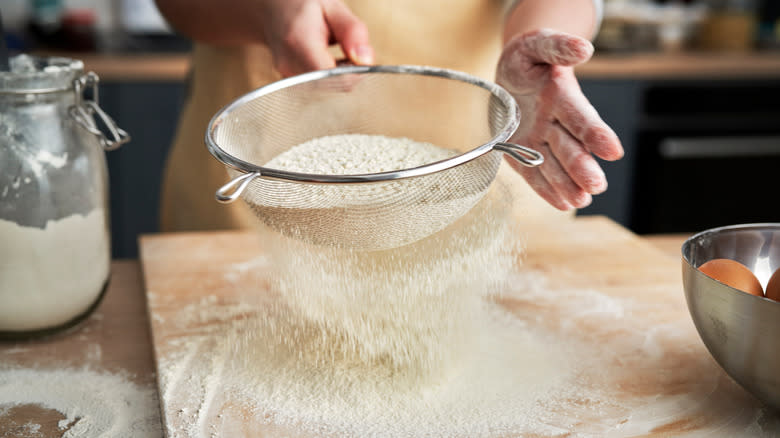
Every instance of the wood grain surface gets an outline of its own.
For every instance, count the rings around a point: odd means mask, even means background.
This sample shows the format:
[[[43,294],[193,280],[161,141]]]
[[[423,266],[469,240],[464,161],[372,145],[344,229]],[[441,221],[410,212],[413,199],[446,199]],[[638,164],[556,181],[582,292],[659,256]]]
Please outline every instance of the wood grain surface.
[[[542,322],[546,328],[584,349],[585,355],[571,360],[585,360],[589,365],[572,385],[580,385],[579,397],[557,406],[561,427],[569,431],[564,436],[636,436],[659,437],[727,436],[731,437],[780,436],[780,420],[739,387],[714,362],[699,339],[689,318],[682,291],[679,257],[665,253],[611,221],[600,217],[589,217],[553,224],[526,224],[523,232],[527,250],[517,270],[528,278],[543,279],[546,298],[536,295],[514,294],[500,299],[503,306],[519,318]],[[242,318],[241,303],[248,293],[240,278],[251,266],[251,261],[264,254],[261,243],[253,234],[233,232],[145,236],[141,241],[142,262],[146,281],[154,349],[157,360],[163,416],[168,436],[312,436],[273,424],[253,416],[221,389],[204,362],[213,361],[204,345],[220,342],[217,326],[231,322],[215,317],[235,311],[232,318]],[[592,296],[621,304],[619,315],[578,314],[578,302],[563,299]],[[522,436],[563,436],[538,434]]]

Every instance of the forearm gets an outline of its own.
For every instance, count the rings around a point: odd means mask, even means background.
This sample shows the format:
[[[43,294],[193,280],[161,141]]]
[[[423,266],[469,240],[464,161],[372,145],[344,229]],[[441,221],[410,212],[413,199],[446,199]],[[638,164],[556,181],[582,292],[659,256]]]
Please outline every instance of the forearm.
[[[505,43],[517,35],[533,30],[544,28],[548,28],[591,39],[595,36],[598,24],[597,11],[593,0],[516,0],[512,9],[508,12],[504,30],[503,39]]]
[[[156,0],[157,6],[166,19],[177,32],[194,40],[215,44],[239,44],[260,43],[264,42],[265,38],[261,23],[262,3],[255,0],[222,0],[218,2],[207,0]]]

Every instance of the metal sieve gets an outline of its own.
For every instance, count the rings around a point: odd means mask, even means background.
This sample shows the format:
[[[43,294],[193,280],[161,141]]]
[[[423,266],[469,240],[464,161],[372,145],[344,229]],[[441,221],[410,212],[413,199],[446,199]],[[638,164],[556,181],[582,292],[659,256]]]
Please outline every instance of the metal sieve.
[[[506,153],[523,165],[538,166],[544,159],[537,151],[507,142],[519,124],[519,109],[511,95],[497,85],[461,72],[422,66],[345,66],[300,75],[275,82],[242,96],[218,112],[209,123],[205,139],[209,152],[228,167],[232,180],[215,192],[218,202],[229,203],[241,196],[262,222],[284,234],[310,242],[367,251],[390,249],[414,242],[443,229],[470,210],[486,192],[495,177],[503,155],[492,151]],[[361,134],[403,138],[430,143],[454,151],[455,156],[416,167],[369,174],[341,175],[300,173],[264,167],[271,159],[297,145],[316,138],[341,134]]]

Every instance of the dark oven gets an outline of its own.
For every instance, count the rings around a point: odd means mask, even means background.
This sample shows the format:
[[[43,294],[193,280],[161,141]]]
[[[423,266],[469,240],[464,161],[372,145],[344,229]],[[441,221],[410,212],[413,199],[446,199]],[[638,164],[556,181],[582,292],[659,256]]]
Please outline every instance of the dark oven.
[[[657,83],[645,90],[637,142],[637,156],[631,214],[631,229],[640,233],[692,232],[722,225],[756,222],[780,222],[780,80],[754,80],[673,81]]]

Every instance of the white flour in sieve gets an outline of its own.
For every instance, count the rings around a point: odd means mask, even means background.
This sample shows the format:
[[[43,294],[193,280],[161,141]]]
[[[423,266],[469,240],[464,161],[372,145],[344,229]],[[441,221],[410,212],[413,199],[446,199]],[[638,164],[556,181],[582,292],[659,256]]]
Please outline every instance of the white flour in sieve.
[[[340,175],[375,173],[400,170],[419,166],[448,158],[454,155],[454,151],[442,148],[430,143],[420,142],[401,137],[397,138],[375,135],[345,134],[319,137],[298,145],[278,155],[265,164],[266,167],[304,173]]]
[[[453,156],[456,152],[429,143],[415,141],[408,138],[373,135],[345,134],[319,137],[297,145],[278,155],[264,165],[269,168],[295,172],[323,175],[349,175],[385,172],[412,168],[442,160]],[[260,190],[250,200],[256,204],[278,206],[288,208],[316,209],[341,208],[353,205],[370,204],[377,200],[395,196],[396,192],[403,189],[400,183],[365,184],[346,186],[336,186],[325,184],[298,184],[282,183],[281,196],[278,200],[268,194],[274,190]],[[269,189],[279,182],[267,182]]]
[[[52,327],[65,323],[84,312],[94,303],[108,279],[109,269],[109,238],[106,231],[105,216],[103,209],[95,209],[85,216],[73,215],[54,221],[49,221],[44,228],[21,226],[14,222],[0,219],[0,241],[3,247],[0,256],[0,330],[18,331],[33,330]]]
[[[63,438],[159,438],[162,434],[160,422],[156,415],[157,397],[154,387],[139,386],[123,376],[86,369],[74,369],[0,368],[0,422],[8,409],[15,406],[34,405],[58,411],[65,417],[58,425]],[[40,436],[34,433],[41,427],[37,424],[31,423],[18,432],[27,432],[29,437]],[[0,433],[4,430],[0,424]]]
[[[373,183],[351,184],[317,184],[297,183],[259,178],[244,193],[244,198],[265,224],[283,233],[312,243],[366,250],[383,250],[411,243],[443,229],[471,209],[484,194],[487,187],[485,180],[490,173],[480,165],[461,167],[462,173],[447,171],[430,175]],[[370,174],[413,168],[440,161],[455,155],[455,151],[407,138],[398,138],[375,135],[350,134],[319,137],[293,147],[268,161],[264,166],[273,169],[320,175],[341,175]]]

